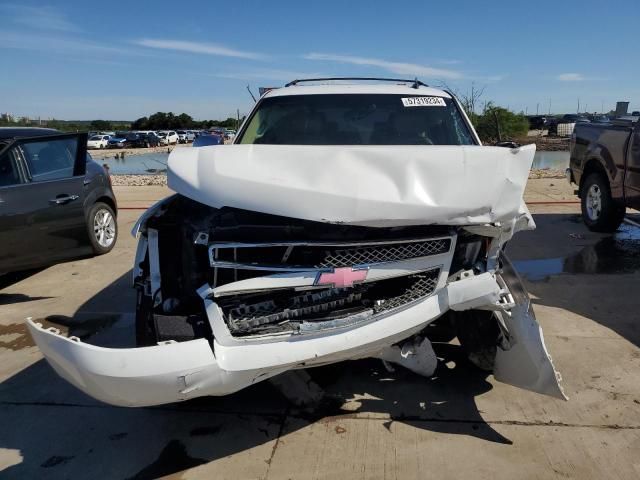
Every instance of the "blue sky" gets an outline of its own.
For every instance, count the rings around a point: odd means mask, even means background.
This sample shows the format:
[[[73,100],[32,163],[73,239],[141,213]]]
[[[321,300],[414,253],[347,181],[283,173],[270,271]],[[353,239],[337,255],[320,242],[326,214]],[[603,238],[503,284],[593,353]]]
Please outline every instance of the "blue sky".
[[[72,0],[45,3],[0,1],[0,47],[2,62],[0,77],[0,112],[65,119],[133,119],[159,111],[187,112],[198,119],[223,118],[250,110],[252,103],[245,86],[277,86],[299,76],[375,76],[419,78],[432,85],[444,83],[463,93],[473,84],[485,88],[483,98],[519,111],[547,113],[550,100],[553,113],[575,112],[578,100],[591,111],[613,108],[616,100],[629,100],[633,109],[640,109],[640,4],[637,0],[599,1],[436,1],[322,1],[162,2],[91,2]]]

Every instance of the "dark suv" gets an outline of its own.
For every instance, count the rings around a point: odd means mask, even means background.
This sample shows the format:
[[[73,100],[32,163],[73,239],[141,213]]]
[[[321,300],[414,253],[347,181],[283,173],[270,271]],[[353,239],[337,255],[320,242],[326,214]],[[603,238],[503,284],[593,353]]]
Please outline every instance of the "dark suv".
[[[117,205],[108,173],[88,155],[86,148],[87,134],[64,134],[53,129],[33,128],[0,128],[0,274],[48,265],[91,254],[105,254],[113,248],[117,239]]]

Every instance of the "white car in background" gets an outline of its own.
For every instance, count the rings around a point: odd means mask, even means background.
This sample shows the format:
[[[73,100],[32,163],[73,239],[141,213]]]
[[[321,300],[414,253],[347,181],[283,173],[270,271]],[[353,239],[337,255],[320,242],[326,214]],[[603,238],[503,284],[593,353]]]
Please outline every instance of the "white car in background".
[[[107,147],[109,139],[112,138],[108,135],[93,135],[88,139],[87,144],[87,149],[102,149]]]
[[[176,145],[179,141],[179,137],[176,131],[159,131],[158,134],[159,140],[161,145]]]
[[[177,132],[179,140],[179,143],[187,143],[191,142],[195,139],[195,135],[192,131],[186,130],[178,130]]]

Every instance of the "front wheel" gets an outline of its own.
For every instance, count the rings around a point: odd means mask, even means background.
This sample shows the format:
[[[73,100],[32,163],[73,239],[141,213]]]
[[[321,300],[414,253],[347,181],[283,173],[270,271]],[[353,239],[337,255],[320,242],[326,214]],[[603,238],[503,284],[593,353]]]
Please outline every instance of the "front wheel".
[[[591,173],[585,180],[581,189],[581,207],[583,220],[585,224],[591,231],[609,233],[616,231],[624,219],[625,211],[624,207],[617,204],[612,198],[609,184],[605,176],[599,173]]]
[[[91,208],[89,212],[87,226],[90,242],[93,250],[96,255],[100,255],[105,254],[111,251],[115,245],[118,232],[115,214],[110,206],[101,202],[96,202]]]

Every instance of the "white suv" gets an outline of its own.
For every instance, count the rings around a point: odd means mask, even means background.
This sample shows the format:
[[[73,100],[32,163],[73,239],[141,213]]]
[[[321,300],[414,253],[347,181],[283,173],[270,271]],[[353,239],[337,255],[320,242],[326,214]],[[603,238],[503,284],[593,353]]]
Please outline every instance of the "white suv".
[[[112,137],[108,135],[93,135],[88,139],[87,144],[87,149],[102,149],[107,147],[109,139]]]
[[[179,143],[179,137],[176,131],[160,131],[158,133],[159,141],[161,145],[174,145]]]
[[[397,364],[425,377],[433,374],[438,361],[428,337],[434,320],[450,326],[471,361],[493,372],[496,380],[560,398],[565,398],[526,291],[502,248],[517,231],[536,228],[522,198],[536,146],[516,148],[484,147],[457,100],[450,93],[412,81],[361,84],[358,79],[344,79],[341,84],[303,85],[301,80],[263,94],[231,145],[173,149],[168,162],[168,186],[177,193],[150,208],[133,228],[139,242],[133,268],[133,281],[137,290],[136,331],[139,348],[98,348],[76,339],[61,338],[54,329],[28,322],[33,338],[56,371],[80,389],[104,402],[120,405],[156,405],[207,395],[224,396],[286,371],[369,357]]]

